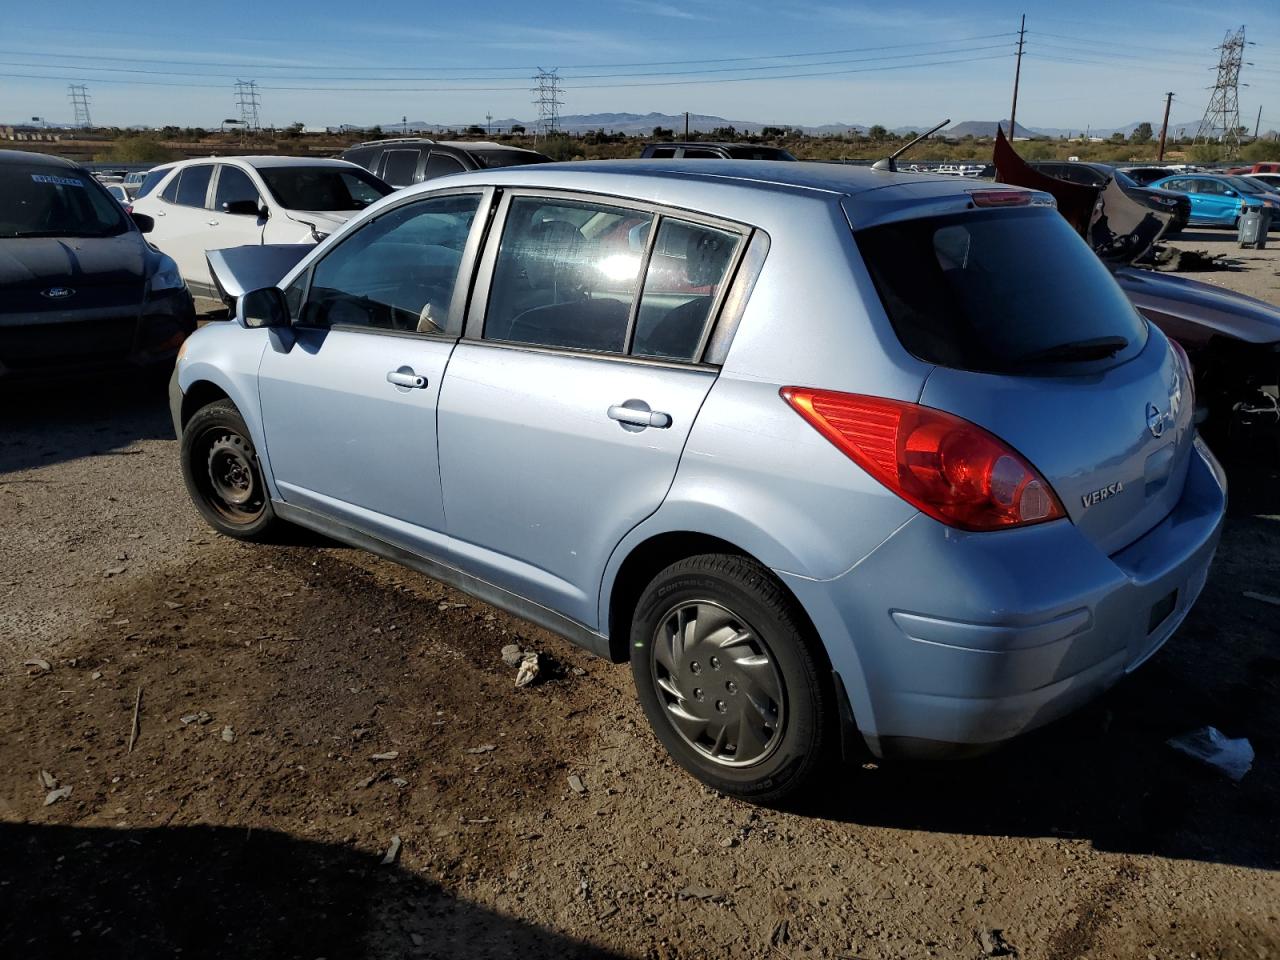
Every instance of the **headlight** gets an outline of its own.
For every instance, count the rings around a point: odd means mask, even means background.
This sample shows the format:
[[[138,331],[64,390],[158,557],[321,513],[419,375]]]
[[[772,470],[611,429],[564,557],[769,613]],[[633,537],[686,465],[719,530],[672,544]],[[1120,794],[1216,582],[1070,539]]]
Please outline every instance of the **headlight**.
[[[163,256],[156,270],[152,275],[149,282],[149,289],[153,292],[158,292],[183,288],[185,285],[175,261],[167,256]]]

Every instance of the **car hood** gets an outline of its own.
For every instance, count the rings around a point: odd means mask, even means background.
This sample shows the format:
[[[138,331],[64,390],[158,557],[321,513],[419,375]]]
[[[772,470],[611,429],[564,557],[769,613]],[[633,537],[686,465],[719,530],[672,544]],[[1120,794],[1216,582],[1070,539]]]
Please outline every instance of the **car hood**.
[[[1185,278],[1131,267],[1118,267],[1112,273],[1130,299],[1143,315],[1178,340],[1189,343],[1204,343],[1214,336],[1224,336],[1245,342],[1263,344],[1280,342],[1280,308],[1242,294]]]
[[[311,244],[260,244],[206,251],[206,259],[221,299],[229,306],[238,298],[252,291],[278,284],[298,262],[316,247]]]
[[[309,226],[314,226],[320,233],[330,233],[362,211],[357,210],[349,211],[316,211],[290,210],[285,212],[289,218]]]
[[[138,233],[130,231],[114,237],[98,238],[0,238],[0,290],[43,288],[58,285],[76,287],[99,286],[141,282],[147,275],[148,249]]]

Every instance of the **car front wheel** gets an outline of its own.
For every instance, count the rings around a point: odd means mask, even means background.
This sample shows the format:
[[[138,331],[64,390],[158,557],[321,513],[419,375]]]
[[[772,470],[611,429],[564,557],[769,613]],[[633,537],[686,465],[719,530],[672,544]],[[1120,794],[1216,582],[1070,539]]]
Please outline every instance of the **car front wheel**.
[[[681,765],[715,790],[759,803],[777,803],[801,791],[827,760],[834,709],[828,668],[794,601],[767,568],[742,556],[712,554],[688,558],[663,569],[646,588],[638,603],[632,626],[631,666],[640,702],[658,738]]]
[[[248,427],[236,407],[228,399],[207,405],[196,412],[187,423],[181,436],[181,460],[184,479],[190,496],[204,519],[219,532],[235,538],[250,540],[265,540],[279,523],[273,510]]]

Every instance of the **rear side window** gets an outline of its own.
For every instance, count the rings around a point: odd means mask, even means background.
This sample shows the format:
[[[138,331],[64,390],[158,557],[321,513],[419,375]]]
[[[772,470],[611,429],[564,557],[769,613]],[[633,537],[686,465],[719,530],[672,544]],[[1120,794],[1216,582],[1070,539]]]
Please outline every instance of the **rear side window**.
[[[417,168],[420,151],[414,150],[388,150],[384,156],[382,179],[394,187],[402,187],[413,183]]]
[[[1045,367],[1107,358],[1097,352],[1112,344],[1111,355],[1123,358],[1136,354],[1146,342],[1147,326],[1103,264],[1055,210],[1042,208],[1027,210],[999,210],[902,221],[857,231],[855,239],[892,325],[905,348],[923,361],[948,367],[996,373],[1043,373]]]
[[[213,167],[210,163],[189,167],[183,170],[177,187],[176,202],[181,205],[204,208]]]
[[[377,152],[376,148],[357,148],[346,151],[342,155],[342,159],[355,163],[368,169],[372,170],[372,164],[375,159]]]
[[[707,159],[722,158],[720,152],[702,148],[685,148],[682,153],[683,158],[703,158]]]
[[[674,158],[675,154],[675,147],[656,147],[649,151],[648,156],[652,158]]]

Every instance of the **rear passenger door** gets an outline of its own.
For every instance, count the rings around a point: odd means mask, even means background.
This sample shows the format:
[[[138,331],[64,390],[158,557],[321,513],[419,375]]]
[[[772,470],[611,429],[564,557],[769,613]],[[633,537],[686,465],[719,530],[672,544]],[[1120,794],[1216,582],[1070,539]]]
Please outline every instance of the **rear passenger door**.
[[[718,370],[701,362],[713,320],[747,239],[746,228],[614,201],[532,192],[504,197],[482,264],[464,339],[455,349],[440,397],[438,426],[445,516],[456,561],[464,570],[595,628],[600,580],[608,558],[624,534],[659,507],[672,482],[687,435]]]
[[[169,182],[161,195],[159,212],[163,214],[163,221],[157,219],[158,227],[148,239],[176,261],[181,274],[194,293],[207,297],[216,295],[205,257],[206,243],[211,232],[209,221],[213,218],[207,204],[214,168],[212,163],[187,165]]]

